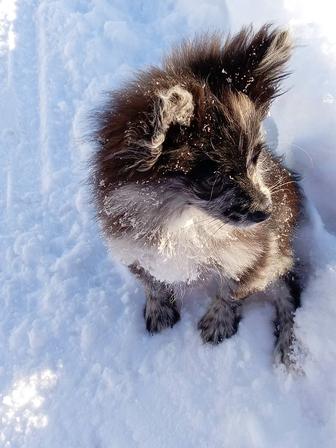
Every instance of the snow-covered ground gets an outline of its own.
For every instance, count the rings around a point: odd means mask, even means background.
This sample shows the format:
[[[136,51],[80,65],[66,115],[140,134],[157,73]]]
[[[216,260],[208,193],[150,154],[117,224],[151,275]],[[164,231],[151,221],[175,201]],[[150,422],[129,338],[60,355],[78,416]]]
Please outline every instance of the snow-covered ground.
[[[336,41],[334,0],[309,1],[305,0],[161,0],[0,0],[0,392],[0,448],[113,448],[136,447],[283,448],[336,447],[336,442],[336,147]],[[293,74],[286,84],[292,89],[273,106],[273,116],[278,130],[277,151],[286,154],[288,165],[302,172],[314,219],[314,241],[309,239],[314,261],[314,272],[297,315],[297,333],[307,353],[302,366],[306,375],[297,377],[275,369],[272,364],[272,309],[268,304],[252,303],[246,306],[238,334],[218,347],[203,346],[195,327],[207,301],[200,292],[185,300],[183,318],[173,329],[151,338],[145,331],[142,315],[144,294],[124,270],[114,264],[100,238],[83,180],[87,176],[86,162],[92,150],[83,140],[86,113],[101,101],[103,91],[116,87],[138,67],[159,61],[164,51],[181,36],[190,36],[201,30],[237,30],[241,25],[252,22],[258,26],[267,20],[291,27],[297,46],[291,65]]]

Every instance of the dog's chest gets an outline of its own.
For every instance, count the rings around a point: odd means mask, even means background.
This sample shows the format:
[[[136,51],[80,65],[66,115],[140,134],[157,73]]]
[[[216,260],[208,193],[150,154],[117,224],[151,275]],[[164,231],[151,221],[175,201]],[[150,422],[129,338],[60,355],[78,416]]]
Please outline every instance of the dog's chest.
[[[110,246],[113,254],[119,258],[122,262],[128,265],[137,262],[158,280],[171,283],[182,282],[192,282],[208,273],[219,272],[221,276],[238,280],[240,275],[249,267],[253,265],[260,252],[260,248],[255,240],[238,233],[235,229],[225,226],[218,220],[207,222],[203,225],[195,224],[195,219],[190,218],[171,223],[161,233],[155,244],[147,244],[143,241],[138,241],[131,238],[115,239],[110,239]]]

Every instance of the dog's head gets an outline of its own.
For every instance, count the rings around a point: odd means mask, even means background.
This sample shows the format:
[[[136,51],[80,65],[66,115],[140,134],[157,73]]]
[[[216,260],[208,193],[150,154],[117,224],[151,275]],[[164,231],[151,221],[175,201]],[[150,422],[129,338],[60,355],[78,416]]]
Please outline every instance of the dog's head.
[[[263,171],[267,169],[265,165],[265,151],[261,125],[273,100],[279,93],[279,83],[284,76],[284,67],[290,56],[291,45],[287,32],[265,26],[256,33],[246,28],[223,44],[219,36],[205,37],[182,45],[166,59],[162,69],[153,68],[140,74],[136,80],[121,91],[114,93],[105,111],[100,117],[100,126],[97,134],[102,148],[96,160],[98,185],[124,185],[128,183],[159,185],[169,191],[168,197],[174,209],[187,205],[193,205],[222,220],[237,225],[258,223],[268,218],[272,206],[269,192],[263,182]]]

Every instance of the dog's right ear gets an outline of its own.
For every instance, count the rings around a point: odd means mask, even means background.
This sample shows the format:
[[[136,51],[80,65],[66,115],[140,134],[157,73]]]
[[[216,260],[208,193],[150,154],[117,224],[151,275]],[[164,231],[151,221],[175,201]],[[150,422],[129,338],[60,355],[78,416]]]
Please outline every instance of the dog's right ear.
[[[194,114],[194,101],[192,93],[180,85],[174,85],[170,87],[160,88],[144,83],[135,84],[131,87],[113,95],[110,103],[99,120],[102,125],[94,137],[99,141],[105,152],[104,160],[113,163],[117,161],[123,171],[131,173],[135,171],[145,172],[151,169],[160,157],[168,129],[173,125],[179,125],[183,127],[188,127]]]
[[[135,161],[131,168],[135,168],[139,171],[146,171],[152,168],[162,153],[162,147],[166,137],[167,132],[170,126],[176,124],[183,126],[189,126],[194,112],[194,103],[192,94],[187,90],[179,85],[176,85],[167,89],[157,91],[154,95],[153,101],[151,104],[151,111],[147,114],[145,118],[131,125],[126,132],[127,138],[127,145],[129,149],[134,148],[135,154]]]

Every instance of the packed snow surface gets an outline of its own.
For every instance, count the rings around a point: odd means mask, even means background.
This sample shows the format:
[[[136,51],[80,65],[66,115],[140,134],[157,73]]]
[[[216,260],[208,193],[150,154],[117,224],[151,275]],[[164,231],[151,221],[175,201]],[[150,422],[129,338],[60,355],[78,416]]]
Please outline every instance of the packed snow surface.
[[[316,447],[331,448],[336,446],[336,203],[335,199],[336,177],[336,39],[333,1],[278,0],[198,0],[141,1],[119,0],[0,0],[0,304],[0,448],[104,448],[147,447],[272,448]],[[239,331],[234,337],[217,347],[203,346],[195,325],[210,299],[197,290],[185,300],[182,319],[174,328],[154,337],[145,332],[142,314],[145,294],[125,270],[114,263],[100,236],[84,181],[92,148],[82,139],[87,129],[86,113],[103,101],[102,92],[118,87],[137,68],[157,62],[174,41],[202,30],[236,31],[244,24],[253,23],[258,26],[267,21],[289,26],[297,44],[290,68],[293,74],[287,82],[288,92],[275,102],[269,124],[270,143],[278,153],[285,153],[288,166],[301,172],[312,215],[312,237],[306,241],[313,257],[313,273],[303,297],[303,307],[297,312],[296,331],[307,355],[301,361],[304,375],[289,374],[273,366],[272,307],[267,303],[247,303]]]

